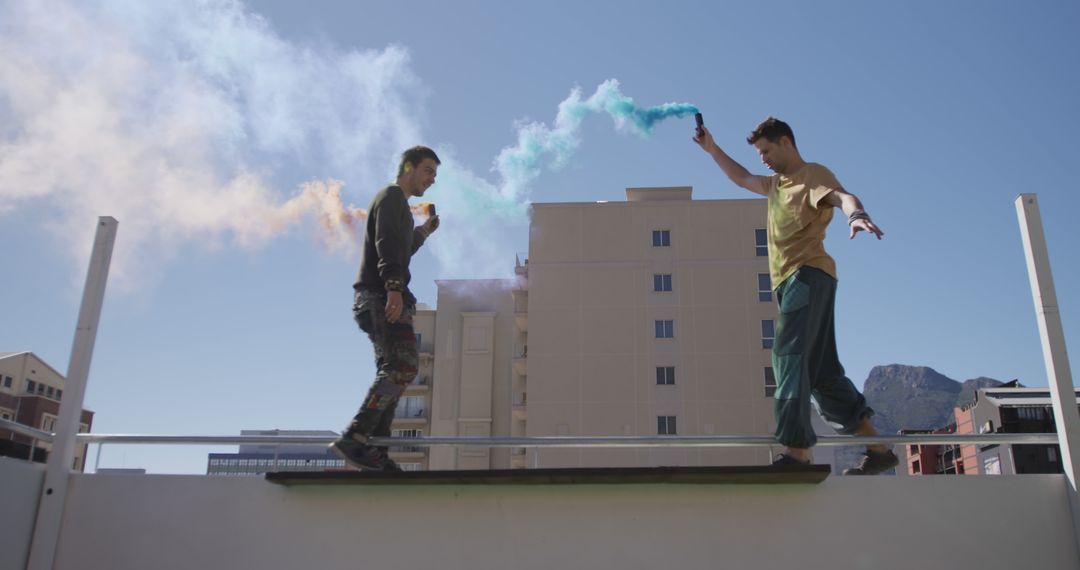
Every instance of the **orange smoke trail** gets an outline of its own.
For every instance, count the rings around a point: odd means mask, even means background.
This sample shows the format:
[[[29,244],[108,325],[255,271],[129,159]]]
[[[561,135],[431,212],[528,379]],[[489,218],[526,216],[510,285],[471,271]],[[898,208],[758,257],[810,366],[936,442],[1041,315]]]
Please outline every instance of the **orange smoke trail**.
[[[411,206],[411,211],[414,216],[421,216],[426,217],[431,215],[431,209],[434,205],[433,202],[425,201]]]
[[[331,179],[326,181],[311,181],[301,185],[299,194],[272,211],[269,221],[269,233],[276,235],[286,227],[298,222],[307,215],[312,215],[319,230],[319,240],[328,249],[351,249],[359,247],[363,240],[363,225],[366,221],[368,212],[351,204],[345,206],[340,192],[345,183]],[[421,202],[410,207],[414,216],[423,217],[428,215],[431,202]]]
[[[331,179],[326,181],[313,181],[302,184],[299,194],[277,208],[272,214],[270,223],[276,233],[285,227],[299,221],[307,215],[312,215],[320,231],[319,238],[323,245],[331,249],[352,248],[359,246],[362,240],[359,229],[367,217],[367,211],[350,204],[346,207],[341,196],[343,182]]]

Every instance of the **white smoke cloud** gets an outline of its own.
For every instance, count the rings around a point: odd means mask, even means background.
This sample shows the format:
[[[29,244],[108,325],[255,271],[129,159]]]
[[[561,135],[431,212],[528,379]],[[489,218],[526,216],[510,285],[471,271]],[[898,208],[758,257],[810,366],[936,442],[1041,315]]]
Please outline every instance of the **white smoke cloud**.
[[[0,216],[9,215],[27,201],[43,202],[51,213],[42,225],[53,230],[76,262],[74,276],[81,276],[98,215],[110,215],[121,221],[109,287],[132,288],[184,244],[259,248],[303,219],[314,222],[323,245],[354,255],[360,242],[363,211],[372,194],[392,177],[399,152],[423,141],[420,125],[424,108],[424,84],[411,72],[408,51],[398,46],[363,51],[288,42],[237,0],[205,0],[189,2],[14,0],[0,6]],[[517,140],[493,159],[494,183],[476,175],[448,150],[438,147],[443,163],[431,195],[445,221],[428,245],[439,261],[439,277],[484,278],[511,275],[514,257],[513,235],[526,232],[530,186],[545,168],[557,169],[566,164],[580,144],[580,127],[586,115],[608,113],[617,129],[647,136],[656,122],[696,111],[691,104],[670,104],[640,109],[609,79],[585,100],[576,87],[560,105],[552,127],[537,122],[519,124]],[[314,172],[330,178],[309,180],[289,178],[296,172]]]
[[[353,247],[347,219],[330,211],[341,199],[341,182],[290,180],[291,191],[276,190],[274,180],[288,164],[333,176],[371,193],[382,184],[395,154],[419,141],[424,89],[409,67],[409,54],[400,46],[362,52],[291,43],[279,37],[264,21],[233,0],[167,3],[126,1],[83,3],[49,0],[8,2],[0,5],[0,180],[0,215],[8,215],[24,201],[43,200],[54,214],[44,224],[54,229],[83,268],[98,215],[112,215],[122,222],[111,273],[114,284],[125,286],[184,242],[261,246],[299,219],[313,216],[323,225],[338,221],[322,239],[330,246]]]

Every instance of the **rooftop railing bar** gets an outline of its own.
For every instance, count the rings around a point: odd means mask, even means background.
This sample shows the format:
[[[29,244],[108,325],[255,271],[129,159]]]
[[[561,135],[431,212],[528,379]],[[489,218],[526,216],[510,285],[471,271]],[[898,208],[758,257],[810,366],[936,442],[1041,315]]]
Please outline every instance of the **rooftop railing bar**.
[[[594,436],[500,437],[469,437],[371,438],[373,444],[386,445],[484,447],[552,447],[573,448],[596,447],[765,447],[777,444],[771,435],[743,435],[713,436]],[[861,436],[824,435],[818,436],[818,445],[838,446],[876,444],[897,445],[992,445],[1022,444],[1055,445],[1059,443],[1056,433],[999,433],[972,435],[950,434],[928,434]],[[83,433],[76,436],[76,444],[168,444],[223,445],[257,444],[300,445],[326,445],[335,437],[318,435],[172,435]],[[52,441],[53,434],[0,418],[0,428],[45,442]]]
[[[38,440],[45,442],[52,442],[53,438],[53,434],[5,419],[0,419],[0,429],[9,431]]]
[[[777,445],[773,437],[765,435],[741,435],[737,436],[611,436],[489,437],[471,437],[371,438],[371,443],[379,445],[404,445],[426,447],[442,446],[503,448],[516,447],[600,448],[609,447],[764,447]],[[848,436],[827,435],[819,436],[817,445],[836,446],[877,444],[898,445],[972,445],[1031,444],[1054,445],[1059,443],[1055,433],[1022,434],[942,435],[910,435]],[[81,444],[271,444],[328,444],[335,438],[326,436],[226,436],[108,434],[80,434],[76,441]]]

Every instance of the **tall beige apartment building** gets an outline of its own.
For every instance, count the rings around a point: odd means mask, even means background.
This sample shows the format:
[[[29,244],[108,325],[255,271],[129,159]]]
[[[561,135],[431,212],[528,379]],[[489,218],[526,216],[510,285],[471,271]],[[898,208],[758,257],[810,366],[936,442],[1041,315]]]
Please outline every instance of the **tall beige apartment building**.
[[[437,309],[417,313],[421,360],[419,379],[406,393],[393,428],[396,435],[439,436],[557,436],[760,435],[774,431],[770,351],[777,308],[768,279],[765,199],[725,200],[692,200],[690,187],[626,189],[626,202],[542,203],[532,205],[528,258],[517,259],[515,279],[438,281]],[[435,447],[394,456],[421,469],[485,469],[620,466],[767,464],[772,457],[768,448],[494,449]],[[833,463],[830,451],[815,451],[817,462]]]

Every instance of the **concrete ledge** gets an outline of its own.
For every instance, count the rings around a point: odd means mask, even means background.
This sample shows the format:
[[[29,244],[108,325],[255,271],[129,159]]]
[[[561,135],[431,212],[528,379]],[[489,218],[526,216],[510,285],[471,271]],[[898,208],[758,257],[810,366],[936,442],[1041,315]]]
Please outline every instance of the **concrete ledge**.
[[[265,474],[266,480],[276,484],[289,485],[515,485],[664,484],[820,484],[830,473],[829,465],[808,465],[804,466],[746,466],[623,468],[588,468],[442,471],[384,472],[345,471],[323,472],[278,472]]]

